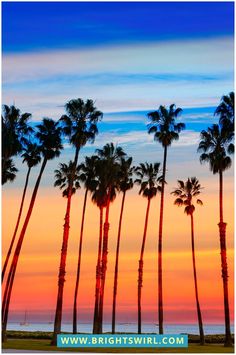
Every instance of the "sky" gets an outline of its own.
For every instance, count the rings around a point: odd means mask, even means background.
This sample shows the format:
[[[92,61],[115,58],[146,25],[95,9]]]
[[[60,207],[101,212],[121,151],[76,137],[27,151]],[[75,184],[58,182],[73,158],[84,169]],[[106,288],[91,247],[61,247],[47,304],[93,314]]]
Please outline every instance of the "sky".
[[[233,2],[167,2],[138,3],[20,2],[2,2],[2,102],[8,105],[14,104],[24,112],[31,112],[34,125],[44,117],[59,119],[64,112],[64,104],[72,98],[94,99],[98,109],[104,112],[103,120],[98,125],[99,133],[93,145],[89,144],[81,152],[80,159],[111,141],[122,146],[128,154],[133,156],[134,165],[146,161],[162,161],[163,155],[162,149],[147,132],[147,113],[163,105],[175,104],[183,109],[180,120],[186,124],[186,129],[168,151],[168,160],[164,238],[164,288],[165,322],[196,323],[196,315],[190,247],[190,222],[181,209],[174,206],[170,193],[176,185],[176,180],[196,175],[204,188],[202,197],[204,205],[196,210],[196,246],[200,296],[203,312],[203,318],[206,323],[223,323],[223,295],[220,274],[220,262],[218,232],[218,178],[210,173],[207,166],[200,165],[197,150],[199,132],[218,120],[213,114],[222,96],[233,90],[234,10]],[[54,312],[62,228],[66,201],[53,186],[54,171],[60,162],[66,162],[73,157],[73,149],[67,143],[59,159],[49,163],[44,174],[32,218],[28,228],[19,264],[12,298],[10,319],[20,319],[26,308],[32,317],[45,319]],[[142,235],[146,203],[135,188],[128,196],[125,208],[121,247],[117,316],[118,321],[136,320],[136,298],[137,266]],[[97,208],[89,203],[85,222],[84,255],[79,296],[79,319],[91,322],[93,310],[94,283],[99,215]],[[143,309],[145,322],[157,322],[157,234],[160,196],[152,203],[144,266]],[[72,202],[71,227],[67,267],[67,281],[65,285],[64,318],[70,320],[83,196],[82,188]],[[3,255],[7,250],[17,216],[26,170],[19,156],[15,160],[19,172],[14,183],[5,185],[3,189]],[[231,308],[233,304],[233,168],[225,173],[225,219],[227,223],[227,241],[230,278],[229,285]],[[111,320],[112,282],[119,210],[121,201],[120,195],[112,205],[108,266],[105,301],[105,320]],[[39,169],[35,168],[31,174],[29,197]],[[127,287],[134,291],[127,293]],[[173,286],[176,294],[173,299]]]

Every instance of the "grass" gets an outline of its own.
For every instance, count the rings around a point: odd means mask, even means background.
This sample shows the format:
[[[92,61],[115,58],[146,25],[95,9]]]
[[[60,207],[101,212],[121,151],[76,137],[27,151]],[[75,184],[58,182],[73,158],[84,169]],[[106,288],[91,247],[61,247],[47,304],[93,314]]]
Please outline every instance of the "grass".
[[[206,344],[205,346],[201,346],[198,344],[190,343],[188,348],[173,349],[143,348],[87,348],[67,348],[61,349],[50,345],[50,339],[17,339],[9,338],[7,342],[3,344],[3,349],[31,350],[43,351],[47,352],[48,351],[77,352],[83,352],[116,353],[234,353],[234,348],[226,348],[221,344]]]

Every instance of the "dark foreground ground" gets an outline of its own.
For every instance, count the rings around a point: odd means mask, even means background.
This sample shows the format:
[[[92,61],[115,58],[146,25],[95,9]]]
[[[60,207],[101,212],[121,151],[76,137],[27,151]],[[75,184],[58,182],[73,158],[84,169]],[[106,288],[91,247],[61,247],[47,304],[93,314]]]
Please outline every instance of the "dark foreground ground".
[[[8,352],[16,350],[20,351],[29,350],[37,352],[81,352],[88,353],[92,352],[105,353],[234,353],[234,348],[228,348],[224,347],[223,341],[224,339],[223,335],[210,335],[206,336],[206,346],[200,346],[198,342],[200,338],[197,336],[189,335],[189,348],[181,348],[177,349],[173,348],[166,349],[156,348],[108,348],[67,348],[61,349],[50,345],[51,333],[37,332],[17,332],[9,331],[8,334],[8,338],[7,342],[2,345],[3,353],[5,349],[7,353]]]

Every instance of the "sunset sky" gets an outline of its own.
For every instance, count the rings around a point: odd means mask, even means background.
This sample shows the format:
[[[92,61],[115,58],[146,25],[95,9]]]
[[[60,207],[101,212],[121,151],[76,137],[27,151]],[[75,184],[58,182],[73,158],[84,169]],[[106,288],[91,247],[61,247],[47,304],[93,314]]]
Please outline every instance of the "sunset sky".
[[[80,161],[108,142],[113,142],[122,146],[128,155],[133,156],[134,164],[147,161],[162,162],[163,154],[161,146],[153,141],[153,137],[147,134],[147,113],[163,105],[175,104],[184,109],[180,120],[186,124],[186,129],[168,151],[167,182],[164,221],[163,257],[164,319],[166,323],[197,323],[196,315],[190,238],[190,221],[181,208],[173,206],[173,197],[169,194],[176,186],[176,180],[196,175],[204,188],[202,194],[203,206],[198,206],[195,215],[196,247],[196,258],[203,319],[205,323],[223,323],[223,294],[221,274],[218,228],[218,177],[211,174],[207,166],[200,165],[197,150],[200,131],[215,122],[214,111],[222,95],[233,91],[233,23],[234,7],[233,2],[163,3],[37,3],[3,2],[3,40],[2,102],[8,105],[14,104],[24,112],[31,112],[34,125],[44,117],[59,119],[64,112],[64,104],[72,98],[94,99],[98,109],[104,112],[103,120],[98,125],[99,133],[94,144],[86,146],[81,152]],[[66,141],[60,157],[49,163],[44,174],[33,213],[26,235],[17,271],[11,305],[10,320],[21,320],[26,308],[30,319],[51,321],[55,308],[58,270],[66,202],[58,189],[53,187],[54,171],[60,162],[68,162],[75,153]],[[136,321],[137,305],[137,270],[147,201],[139,195],[136,186],[127,196],[122,233],[117,308],[117,321]],[[99,210],[89,201],[86,215],[81,280],[78,298],[78,321],[92,322],[93,317],[95,274],[99,220]],[[152,201],[144,263],[143,318],[145,322],[157,323],[157,245],[160,195]],[[70,319],[73,300],[79,233],[84,192],[82,188],[73,199],[64,304],[64,320]],[[14,159],[19,172],[14,183],[3,185],[3,261],[15,226],[26,170],[19,157]],[[225,173],[224,190],[224,218],[227,223],[227,238],[229,273],[229,288],[232,319],[233,312],[233,167]],[[108,264],[105,297],[105,321],[111,321],[111,308],[115,250],[121,195],[111,206]],[[39,168],[32,171],[26,205],[27,207]]]

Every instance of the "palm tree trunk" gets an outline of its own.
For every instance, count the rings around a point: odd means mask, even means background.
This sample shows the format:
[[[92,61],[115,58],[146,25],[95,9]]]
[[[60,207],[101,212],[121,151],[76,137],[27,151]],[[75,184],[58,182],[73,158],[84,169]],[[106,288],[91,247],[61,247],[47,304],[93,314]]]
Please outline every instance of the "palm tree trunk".
[[[98,312],[99,310],[99,297],[101,278],[101,254],[102,246],[103,226],[103,207],[100,207],[100,223],[99,238],[98,253],[96,271],[96,278],[95,297],[94,315],[93,328],[93,334],[98,334],[99,328]]]
[[[2,283],[3,283],[6,270],[9,260],[11,253],[15,240],[19,225],[22,213],[24,203],[26,192],[28,185],[29,177],[31,169],[31,167],[29,167],[28,170],[26,177],[25,184],[21,201],[20,207],[16,224],[15,228],[11,241],[7,254],[2,271]]]
[[[74,297],[73,316],[73,333],[76,334],[77,332],[77,298],[79,285],[80,273],[81,258],[82,252],[83,236],[84,224],[86,205],[87,201],[88,189],[86,189],[84,199],[83,210],[82,214],[81,229],[80,233],[79,250],[78,257],[77,272],[75,290]]]
[[[65,279],[66,269],[66,262],[68,243],[70,223],[70,213],[71,203],[72,191],[71,186],[69,189],[67,201],[67,205],[66,212],[64,220],[65,220],[64,226],[63,237],[61,252],[60,264],[58,278],[58,289],[56,309],[55,315],[54,326],[53,338],[51,344],[52,345],[56,345],[57,343],[57,336],[61,331],[62,312],[63,302],[63,295]]]
[[[119,221],[118,234],[117,241],[116,254],[115,267],[114,278],[113,295],[113,299],[112,318],[112,332],[114,335],[115,331],[116,313],[116,302],[117,292],[118,276],[118,272],[119,254],[120,242],[121,230],[123,214],[126,191],[124,191],[123,194],[121,206],[120,217]]]
[[[75,151],[74,164],[76,168],[77,165],[79,156],[80,148],[77,147]]]
[[[165,181],[166,173],[167,151],[167,146],[165,146],[164,149],[163,170],[163,174],[162,189],[161,194],[160,209],[159,230],[158,251],[158,303],[159,325],[159,334],[163,334],[163,298],[162,277],[162,239],[163,225],[164,203],[164,197]]]
[[[98,314],[99,322],[99,333],[102,333],[103,329],[103,314],[104,296],[105,284],[106,276],[107,264],[108,244],[109,223],[109,212],[110,202],[110,198],[109,196],[108,201],[106,208],[106,213],[104,225],[103,236],[102,258],[101,275],[100,295],[99,306],[99,316]],[[110,196],[110,192],[108,195]]]
[[[150,203],[151,199],[149,197],[147,207],[145,221],[144,229],[143,238],[140,256],[138,274],[138,334],[141,334],[141,294],[143,278],[143,259],[145,246],[147,230],[149,214],[150,207]]]
[[[193,267],[194,275],[195,295],[196,299],[197,311],[199,328],[200,338],[200,344],[203,345],[204,345],[205,341],[204,337],[204,333],[200,305],[198,293],[197,277],[196,268],[195,255],[194,236],[194,225],[193,214],[191,214],[191,236],[192,254]]]
[[[218,224],[219,228],[220,239],[221,259],[222,277],[223,281],[224,301],[225,326],[225,346],[228,347],[232,346],[232,340],[230,326],[230,313],[229,309],[228,288],[228,270],[227,263],[226,240],[226,224],[223,220],[223,173],[221,170],[219,173],[219,201],[220,219],[220,223]]]
[[[5,341],[6,339],[6,332],[9,308],[11,296],[14,280],[16,270],[19,258],[20,253],[24,238],[30,219],[32,213],[36,198],[41,179],[48,160],[44,158],[40,171],[39,175],[36,182],[32,195],[30,203],[26,217],[19,237],[14,254],[6,284],[3,300],[2,313],[2,340]]]

